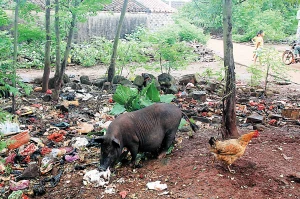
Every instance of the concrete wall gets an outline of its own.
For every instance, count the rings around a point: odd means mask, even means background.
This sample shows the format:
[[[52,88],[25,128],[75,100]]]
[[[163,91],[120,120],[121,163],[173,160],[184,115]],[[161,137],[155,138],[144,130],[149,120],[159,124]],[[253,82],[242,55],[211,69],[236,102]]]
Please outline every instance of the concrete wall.
[[[88,21],[83,23],[79,23],[77,26],[78,31],[75,33],[74,38],[76,42],[80,42],[88,40],[93,37],[97,36],[98,37],[104,37],[108,39],[112,39],[116,36],[115,35],[119,21],[120,13],[110,14],[112,13],[101,12],[103,13],[100,13],[96,16],[89,17]],[[126,34],[130,33],[135,30],[136,27],[147,23],[147,14],[143,13],[132,14],[130,13],[126,13],[123,25],[122,24],[121,37],[122,39]]]
[[[172,15],[172,13],[149,13],[147,19],[147,29],[148,27],[150,31],[155,31],[162,27],[163,27],[170,24],[174,23],[174,22],[171,17]]]
[[[77,24],[77,31],[74,36],[74,41],[79,43],[88,40],[93,37],[104,37],[108,39],[114,39],[120,15],[120,13],[114,13],[114,14],[106,12],[102,12],[95,16],[90,17],[86,22]],[[126,13],[121,33],[121,38],[124,38],[125,34],[131,33],[135,30],[137,26],[143,25],[150,29],[150,31],[156,31],[157,29],[173,22],[171,18],[172,13]]]

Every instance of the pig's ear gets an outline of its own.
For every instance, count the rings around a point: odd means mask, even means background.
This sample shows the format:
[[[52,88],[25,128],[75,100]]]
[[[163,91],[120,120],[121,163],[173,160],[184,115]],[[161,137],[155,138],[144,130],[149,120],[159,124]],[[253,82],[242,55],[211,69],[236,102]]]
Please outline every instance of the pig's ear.
[[[95,138],[93,141],[97,143],[103,143],[104,139],[104,136],[100,136],[100,137]]]
[[[120,141],[116,138],[115,137],[112,139],[112,143],[118,147],[120,147]]]

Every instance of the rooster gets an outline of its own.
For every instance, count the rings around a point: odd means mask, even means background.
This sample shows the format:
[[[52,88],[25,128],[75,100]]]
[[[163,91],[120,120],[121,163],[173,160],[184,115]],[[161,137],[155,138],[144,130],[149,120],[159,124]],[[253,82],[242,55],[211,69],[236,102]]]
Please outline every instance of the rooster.
[[[259,132],[257,130],[243,135],[237,139],[230,139],[228,140],[220,141],[213,137],[211,137],[209,141],[210,147],[210,151],[214,154],[214,158],[213,162],[217,159],[223,162],[227,165],[228,170],[232,173],[236,172],[235,171],[230,169],[230,167],[232,163],[243,155],[248,144],[252,138],[255,138],[259,136]]]

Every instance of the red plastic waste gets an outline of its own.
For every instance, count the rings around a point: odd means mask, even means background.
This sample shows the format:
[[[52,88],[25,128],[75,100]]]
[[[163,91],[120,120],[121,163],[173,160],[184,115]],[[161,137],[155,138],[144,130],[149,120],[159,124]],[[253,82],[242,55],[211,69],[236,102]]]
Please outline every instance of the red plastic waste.
[[[11,138],[7,140],[8,142],[7,141],[8,145],[7,148],[10,150],[18,148],[23,145],[29,142],[30,138],[30,136],[28,132],[29,131],[26,131],[22,132],[16,135],[11,137]]]

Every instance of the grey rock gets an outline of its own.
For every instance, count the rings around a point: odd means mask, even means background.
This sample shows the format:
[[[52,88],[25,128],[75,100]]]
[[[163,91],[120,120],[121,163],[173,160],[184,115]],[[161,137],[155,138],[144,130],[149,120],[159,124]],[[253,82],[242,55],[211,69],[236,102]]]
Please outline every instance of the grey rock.
[[[212,123],[215,124],[221,124],[222,122],[222,118],[217,116],[216,116],[212,118]]]
[[[169,74],[165,73],[163,73],[158,76],[158,81],[161,86],[164,86],[168,88],[169,87],[172,85],[175,85],[176,81],[174,77]]]
[[[135,85],[139,87],[142,87],[144,83],[144,78],[142,76],[138,75],[137,75],[134,80],[133,83]]]
[[[91,85],[92,84],[88,76],[81,76],[80,79],[80,83],[83,84]]]
[[[191,83],[195,84],[196,82],[195,78],[195,74],[186,74],[188,75],[184,75],[179,78],[179,85],[185,85],[189,83]]]
[[[255,113],[247,117],[246,122],[249,123],[265,123],[265,117],[257,114]]]
[[[205,123],[211,123],[211,122],[208,118],[204,117],[194,116],[192,116],[193,119],[197,121],[199,121]]]
[[[95,80],[91,83],[94,85],[98,87],[98,88],[102,88],[105,81],[106,83],[107,79],[98,79],[96,80]]]
[[[282,118],[282,116],[277,114],[270,114],[268,117],[268,118],[273,119],[278,119]]]
[[[113,80],[113,84],[120,84],[121,81],[126,80],[126,78],[122,76],[118,75],[116,75]]]
[[[119,82],[121,85],[127,86],[131,86],[132,84],[132,82],[131,81],[127,79],[124,79]]]
[[[198,100],[202,101],[200,102],[205,102],[206,100],[206,92],[204,91],[194,91],[192,95],[193,99]]]

